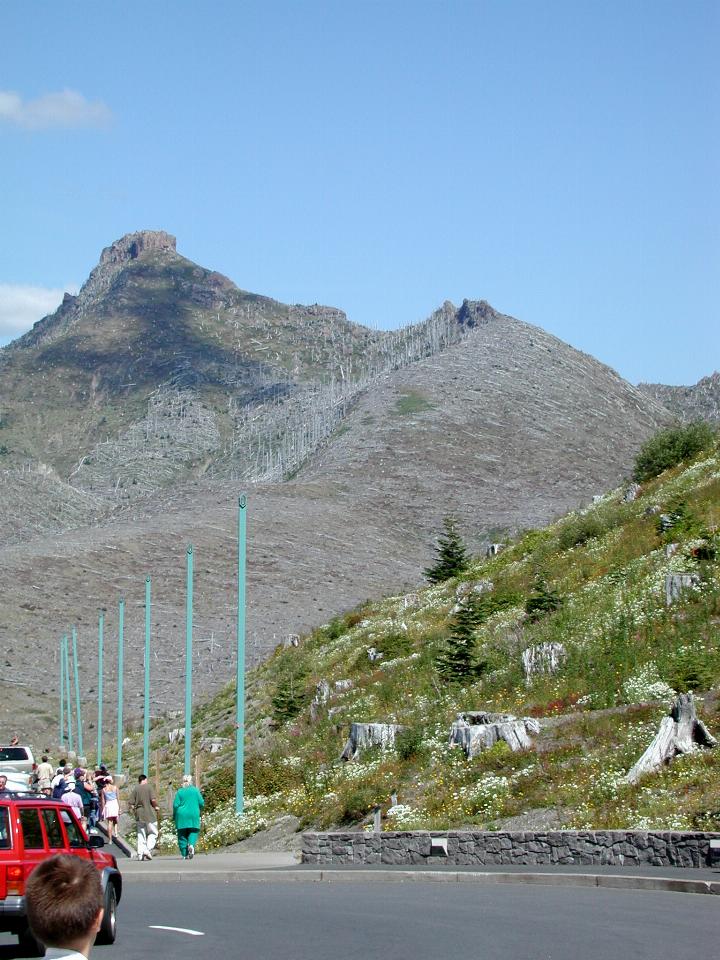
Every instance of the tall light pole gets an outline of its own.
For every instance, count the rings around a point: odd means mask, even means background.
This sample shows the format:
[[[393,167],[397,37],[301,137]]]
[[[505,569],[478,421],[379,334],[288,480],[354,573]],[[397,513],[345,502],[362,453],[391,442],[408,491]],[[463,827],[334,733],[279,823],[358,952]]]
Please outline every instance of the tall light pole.
[[[65,689],[64,693],[66,700],[67,726],[68,728],[68,752],[74,752],[74,743],[72,719],[72,706],[70,684],[70,675],[68,645],[68,638],[66,634],[63,638],[63,655],[65,682]]]
[[[247,498],[243,494],[238,500],[238,550],[237,573],[237,646],[236,669],[236,813],[242,813],[244,805],[244,743],[245,721],[245,629],[246,543],[246,530]]]
[[[191,772],[192,707],[192,631],[193,609],[193,547],[189,544],[186,554],[186,672],[185,695],[185,737],[184,774],[188,776]]]
[[[98,707],[97,730],[97,765],[100,766],[102,762],[103,711],[103,670],[104,648],[104,613],[100,610],[98,620]]]
[[[78,754],[80,757],[84,757],[80,691],[77,643],[77,631],[75,625],[72,628],[72,643],[73,663],[77,726]]]
[[[60,703],[59,726],[59,742],[61,750],[61,756],[64,751],[65,745],[65,691],[64,668],[64,648],[63,641],[61,638],[59,650],[59,681]]]
[[[116,770],[118,774],[122,772],[122,752],[123,730],[123,684],[124,662],[124,609],[125,603],[124,599],[120,599],[119,604],[118,643],[118,659],[117,663],[118,679],[117,735],[117,759]]]
[[[145,583],[145,640],[144,663],[144,714],[143,737],[143,772],[149,776],[149,742],[150,720],[150,646],[151,624],[151,578],[147,575]]]

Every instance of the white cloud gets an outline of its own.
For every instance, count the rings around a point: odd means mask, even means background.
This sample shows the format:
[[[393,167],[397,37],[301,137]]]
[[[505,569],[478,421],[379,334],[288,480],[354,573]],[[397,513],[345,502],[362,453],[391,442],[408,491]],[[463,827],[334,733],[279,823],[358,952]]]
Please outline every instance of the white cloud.
[[[0,90],[0,123],[5,122],[32,130],[46,129],[56,127],[75,127],[102,126],[111,119],[111,110],[101,101],[89,101],[80,93],[67,89],[60,92],[49,93],[32,100],[23,100],[18,93]]]
[[[40,287],[6,284],[0,284],[0,340],[11,339],[27,331],[37,321],[48,314],[54,312],[61,302],[66,289],[70,292],[77,292],[77,287],[73,286],[64,289],[58,288],[52,289]]]

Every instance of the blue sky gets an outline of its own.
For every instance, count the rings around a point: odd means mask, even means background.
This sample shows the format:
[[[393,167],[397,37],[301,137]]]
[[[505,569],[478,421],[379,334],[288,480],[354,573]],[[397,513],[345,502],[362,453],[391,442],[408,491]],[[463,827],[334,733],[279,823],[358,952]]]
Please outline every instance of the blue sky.
[[[629,379],[689,384],[720,367],[720,185],[720,5],[714,0],[605,2],[549,0],[255,3],[181,0],[109,4],[5,1],[0,8],[0,175],[1,179],[0,342],[6,342],[84,280],[104,247],[128,231],[162,228],[176,235],[181,254],[226,274],[241,287],[285,301],[333,304],[358,322],[387,328],[422,319],[444,300],[487,299],[498,309],[544,328],[611,365]]]

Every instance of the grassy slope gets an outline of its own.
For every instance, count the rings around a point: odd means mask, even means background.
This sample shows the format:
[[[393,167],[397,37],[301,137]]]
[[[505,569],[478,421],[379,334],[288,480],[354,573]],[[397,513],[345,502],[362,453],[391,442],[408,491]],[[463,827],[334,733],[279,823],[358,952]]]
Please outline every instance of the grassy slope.
[[[234,767],[234,687],[227,688],[195,714],[195,732],[229,738],[226,749],[217,756],[204,755],[203,785],[212,810],[205,835],[206,847],[231,842],[283,813],[295,813],[305,824],[323,827],[360,822],[376,802],[387,808],[394,791],[404,807],[386,824],[398,827],[494,826],[498,820],[546,807],[559,808],[560,822],[569,827],[720,829],[720,749],[684,757],[632,788],[620,780],[650,741],[668,705],[662,687],[706,693],[698,708],[716,737],[720,732],[717,688],[720,683],[720,564],[695,560],[690,552],[698,544],[698,530],[670,536],[681,545],[668,559],[649,508],[664,510],[680,496],[717,546],[720,508],[720,456],[717,452],[645,484],[637,501],[624,504],[621,491],[612,492],[592,507],[543,530],[531,531],[491,561],[475,560],[465,581],[492,580],[492,597],[514,593],[517,602],[491,616],[478,628],[476,654],[487,666],[480,681],[452,685],[439,676],[434,660],[445,643],[458,581],[371,603],[314,631],[295,648],[280,650],[248,677],[247,815],[237,819],[231,814]],[[450,725],[459,711],[486,708],[541,718],[542,730],[532,750],[512,755],[503,743],[470,762],[446,744]],[[399,751],[371,751],[349,765],[338,761],[351,721],[399,722],[409,727]],[[548,641],[562,642],[568,654],[559,673],[526,685],[520,660],[523,648]],[[531,625],[524,616],[524,604],[539,573],[565,598],[561,609]],[[156,725],[153,747],[159,749],[162,779],[175,779],[180,772],[183,744],[167,747],[167,729],[182,720]],[[697,571],[703,581],[667,610],[663,596],[666,572]],[[318,680],[353,680],[352,689],[334,693],[317,720],[311,720],[309,703]],[[382,663],[370,663],[366,650],[373,645],[385,653]],[[128,757],[137,766],[139,741],[135,734]]]

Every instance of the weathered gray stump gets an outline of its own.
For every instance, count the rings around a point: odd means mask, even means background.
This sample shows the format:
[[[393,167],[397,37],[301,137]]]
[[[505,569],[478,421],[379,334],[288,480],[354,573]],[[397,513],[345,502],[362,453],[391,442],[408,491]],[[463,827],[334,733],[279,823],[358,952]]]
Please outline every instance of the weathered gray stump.
[[[718,742],[709,732],[704,723],[697,718],[695,704],[691,693],[682,694],[674,701],[669,714],[661,722],[658,732],[652,742],[626,776],[626,781],[634,784],[645,774],[653,772],[663,765],[669,763],[676,755],[694,752],[699,747],[714,748]]]
[[[329,682],[325,679],[321,679],[316,685],[315,695],[310,705],[310,713],[311,719],[314,723],[321,714],[322,710],[325,706],[330,698],[330,687]]]
[[[680,598],[683,591],[696,585],[701,581],[697,573],[673,573],[667,575],[665,583],[666,601],[666,606],[671,606],[673,602]]]
[[[535,676],[554,675],[559,670],[560,664],[567,654],[564,645],[557,642],[548,642],[526,648],[521,654],[523,667],[526,679],[526,684],[530,684]]]
[[[394,747],[396,735],[404,727],[398,724],[378,723],[352,723],[349,738],[344,748],[340,759],[347,761],[356,759],[362,750],[373,746],[379,746],[384,749],[389,749]]]
[[[538,720],[531,718],[518,718],[512,715],[482,712],[469,712],[458,715],[458,720],[452,724],[449,744],[461,746],[469,760],[482,751],[491,747],[500,740],[504,740],[514,752],[531,747],[530,733],[538,734],[540,727]]]

